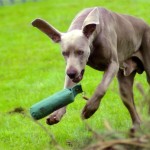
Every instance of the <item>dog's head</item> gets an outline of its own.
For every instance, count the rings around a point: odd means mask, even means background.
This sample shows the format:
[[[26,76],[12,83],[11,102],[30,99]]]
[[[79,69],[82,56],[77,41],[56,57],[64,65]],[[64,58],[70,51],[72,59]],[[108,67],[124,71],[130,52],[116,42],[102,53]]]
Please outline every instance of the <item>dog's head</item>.
[[[83,29],[77,30],[71,30],[70,32],[64,33],[59,32],[59,31],[45,21],[41,19],[37,19],[32,22],[32,25],[36,27],[46,34],[47,35],[56,43],[60,43],[62,54],[64,57],[66,61],[66,73],[72,81],[76,83],[82,80],[83,75],[84,73],[84,69],[90,55],[90,47],[91,41],[93,38],[94,32],[96,29],[96,25],[99,24],[98,10],[97,8],[90,12],[90,13],[84,21],[82,28]]]

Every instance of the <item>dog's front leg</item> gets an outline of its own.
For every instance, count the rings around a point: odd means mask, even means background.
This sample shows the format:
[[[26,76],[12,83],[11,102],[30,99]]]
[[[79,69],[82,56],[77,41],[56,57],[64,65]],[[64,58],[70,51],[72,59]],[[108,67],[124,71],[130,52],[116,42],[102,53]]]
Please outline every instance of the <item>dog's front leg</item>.
[[[117,62],[113,61],[108,67],[106,71],[105,70],[103,78],[101,82],[98,86],[94,94],[91,98],[91,99],[88,100],[87,103],[82,112],[82,117],[83,119],[87,119],[95,113],[98,108],[100,104],[100,102],[106,91],[109,85],[114,77],[117,73],[119,68],[119,64]]]
[[[52,125],[57,123],[60,122],[61,119],[66,112],[66,107],[67,106],[63,107],[57,110],[50,115],[47,119],[47,124]],[[69,80],[71,79],[66,75],[65,79],[64,88],[70,88],[76,85],[77,84],[71,81],[73,80]]]

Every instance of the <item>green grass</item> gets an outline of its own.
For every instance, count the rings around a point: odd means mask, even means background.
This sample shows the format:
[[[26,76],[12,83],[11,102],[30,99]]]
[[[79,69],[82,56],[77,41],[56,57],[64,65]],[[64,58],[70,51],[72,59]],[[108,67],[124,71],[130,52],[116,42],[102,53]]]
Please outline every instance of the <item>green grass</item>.
[[[0,16],[1,20],[0,27],[0,149],[3,150],[41,150],[50,148],[51,149],[56,149],[56,147],[51,143],[48,134],[38,125],[28,118],[18,113],[7,113],[17,107],[24,107],[28,116],[29,115],[28,111],[31,105],[63,88],[65,64],[60,52],[59,47],[53,43],[42,33],[30,25],[31,21],[38,17],[45,19],[61,31],[65,32],[77,12],[86,7],[98,6],[102,6],[117,12],[133,15],[142,18],[147,22],[150,23],[150,8],[149,10],[150,2],[147,0],[113,0],[86,0],[82,1],[78,0],[74,1],[68,0],[57,0],[53,1],[49,0],[42,0],[38,2],[29,2],[22,4],[20,3],[16,5],[0,7]],[[45,118],[39,121],[50,133],[54,135],[58,143],[65,149],[79,149],[91,140],[91,134],[86,128],[80,117],[81,111],[85,104],[85,102],[81,96],[77,96],[76,101],[68,106],[66,114],[60,123],[54,126],[49,126],[45,124]],[[114,129],[124,131],[131,127],[131,120],[127,111],[120,99],[118,92],[118,86],[116,78],[112,83],[101,103],[100,109],[88,120],[86,122],[95,130],[102,133],[105,129],[104,122],[108,121]],[[91,96],[95,88],[102,78],[102,73],[101,73],[86,66],[86,72],[82,82],[83,88],[89,97]],[[145,74],[136,76],[136,82],[141,82],[146,89],[148,86],[145,78]],[[134,88],[136,103],[138,107],[142,98],[136,88]],[[145,117],[145,112],[141,116]]]

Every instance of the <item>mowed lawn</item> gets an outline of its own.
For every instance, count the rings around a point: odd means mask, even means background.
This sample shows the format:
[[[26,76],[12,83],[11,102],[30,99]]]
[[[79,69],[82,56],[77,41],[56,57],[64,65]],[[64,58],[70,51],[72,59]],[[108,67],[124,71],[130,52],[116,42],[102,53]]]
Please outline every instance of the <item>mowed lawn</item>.
[[[38,30],[30,25],[35,18],[43,18],[64,33],[67,29],[71,21],[78,12],[86,7],[101,6],[117,12],[133,15],[144,19],[148,23],[150,24],[150,0],[82,0],[73,1],[69,0],[41,0],[38,2],[29,2],[22,4],[20,3],[16,5],[0,7],[0,71],[0,150],[37,150],[56,149],[55,144],[52,143],[48,133],[52,134],[60,146],[66,150],[70,149],[81,149],[91,142],[92,136],[90,131],[88,131],[85,124],[80,117],[82,109],[86,103],[86,101],[82,99],[82,95],[78,95],[75,102],[69,105],[67,109],[67,113],[59,124],[52,126],[48,126],[45,122],[45,118],[39,120],[39,123],[46,128],[46,133],[43,128],[36,123],[30,118],[29,109],[33,104],[54,93],[62,89],[63,89],[65,69],[65,63],[60,51],[59,45],[55,44],[46,36]],[[117,80],[114,79],[101,103],[99,110],[89,119],[85,122],[93,129],[101,133],[106,131],[105,122],[109,122],[113,129],[117,131],[127,131],[132,125],[130,117],[119,96]],[[86,66],[86,70],[84,78],[81,83],[88,97],[92,95],[96,87],[101,80],[103,73],[94,70]],[[135,102],[141,118],[147,118],[146,113],[140,111],[141,100],[143,99],[136,87],[134,85],[135,98]],[[144,72],[142,75],[137,75],[135,83],[140,82],[147,91],[148,87]],[[22,115],[21,113],[14,112],[14,109],[20,107],[24,109],[26,115]]]

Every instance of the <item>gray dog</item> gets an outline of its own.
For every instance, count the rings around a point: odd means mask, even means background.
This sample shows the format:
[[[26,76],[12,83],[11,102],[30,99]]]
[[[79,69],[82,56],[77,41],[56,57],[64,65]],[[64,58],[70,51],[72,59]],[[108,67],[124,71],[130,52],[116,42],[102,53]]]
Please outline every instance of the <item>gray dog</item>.
[[[121,97],[131,116],[133,125],[140,124],[140,119],[135,108],[133,96],[133,83],[136,72],[141,73],[144,71],[146,72],[147,78],[148,83],[150,83],[150,27],[142,20],[131,16],[119,14],[100,7],[86,9],[79,13],[72,22],[67,32],[63,34],[42,19],[36,19],[31,24],[39,29],[51,38],[54,42],[59,43],[61,47],[62,53],[66,61],[66,70],[65,87],[71,87],[81,81],[84,73],[84,69],[86,65],[88,65],[95,69],[101,71],[105,71],[101,83],[97,87],[92,97],[88,101],[82,112],[82,118],[86,119],[90,117],[95,113],[99,106],[100,102],[112,80],[117,75]],[[66,111],[66,106],[52,113],[47,119],[47,123],[51,125],[59,122]]]

